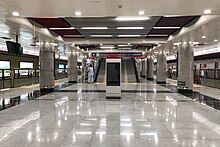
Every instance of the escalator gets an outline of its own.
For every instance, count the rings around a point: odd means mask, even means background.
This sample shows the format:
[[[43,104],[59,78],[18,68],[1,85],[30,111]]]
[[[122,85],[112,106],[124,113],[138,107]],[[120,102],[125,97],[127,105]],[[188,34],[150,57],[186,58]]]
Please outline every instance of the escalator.
[[[121,59],[121,82],[124,83],[139,83],[139,77],[137,71],[136,65],[136,61],[133,59],[130,58],[126,59]],[[106,63],[106,59],[100,59],[98,66],[98,68],[95,74],[95,77],[94,82],[97,82],[102,83],[106,81],[106,74],[105,69]]]
[[[105,82],[105,76],[106,78],[105,73],[106,75],[105,70],[106,60],[104,59],[100,59],[100,61],[99,66],[97,72],[95,76],[96,76],[94,82]]]
[[[136,64],[134,59],[129,58],[127,59],[122,59],[121,62],[121,79],[122,83],[134,83],[139,82],[139,79],[137,73]]]

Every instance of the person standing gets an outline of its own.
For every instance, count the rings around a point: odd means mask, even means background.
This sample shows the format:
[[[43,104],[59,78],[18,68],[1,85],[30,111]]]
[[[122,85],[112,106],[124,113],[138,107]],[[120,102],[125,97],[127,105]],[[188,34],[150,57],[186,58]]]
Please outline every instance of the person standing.
[[[93,80],[94,72],[92,64],[90,64],[88,70],[88,84],[92,84],[91,83],[93,84]]]

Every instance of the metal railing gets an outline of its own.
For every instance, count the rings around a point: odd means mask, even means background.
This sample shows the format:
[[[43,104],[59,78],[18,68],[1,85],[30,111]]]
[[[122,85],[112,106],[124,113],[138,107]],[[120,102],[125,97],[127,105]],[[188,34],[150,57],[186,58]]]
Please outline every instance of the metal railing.
[[[220,80],[220,69],[207,69],[205,70],[204,71],[204,78],[209,79],[213,79]]]
[[[0,89],[9,88],[17,87],[16,86],[19,79],[20,84],[22,83],[21,80],[22,79],[26,80],[27,79],[33,79],[27,84],[34,84],[39,82],[40,70],[38,69],[22,68],[18,68],[20,69],[0,69]],[[66,78],[68,75],[68,69],[56,69],[55,72],[55,79],[57,79]]]

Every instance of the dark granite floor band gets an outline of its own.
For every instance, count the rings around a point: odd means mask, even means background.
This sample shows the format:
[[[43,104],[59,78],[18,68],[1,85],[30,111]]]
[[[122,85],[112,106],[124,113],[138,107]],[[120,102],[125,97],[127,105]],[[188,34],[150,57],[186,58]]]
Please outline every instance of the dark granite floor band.
[[[3,110],[7,109],[20,104],[24,102],[25,102],[36,99],[37,98],[41,96],[46,95],[52,92],[53,91],[44,91],[36,90],[34,91],[11,98],[2,99],[1,103],[0,104],[0,111]],[[65,83],[63,84],[58,85],[53,89],[57,90],[60,90],[69,86],[74,85],[71,83]]]
[[[200,103],[204,105],[206,105],[213,108],[217,110],[220,110],[220,100],[217,99],[206,95],[200,93],[195,91],[190,92],[192,93],[180,93],[180,94],[190,98],[194,100],[194,101],[198,101]],[[178,92],[177,86],[172,85],[168,84],[159,84],[162,86],[169,89],[174,92]]]
[[[155,90],[157,91],[151,90],[123,90],[120,92],[125,93],[175,93],[171,91],[170,91],[166,90],[168,91],[160,90]],[[75,92],[90,93],[104,93],[107,91],[103,90],[79,90],[81,91],[77,90],[56,90],[53,92],[72,92],[77,93]]]

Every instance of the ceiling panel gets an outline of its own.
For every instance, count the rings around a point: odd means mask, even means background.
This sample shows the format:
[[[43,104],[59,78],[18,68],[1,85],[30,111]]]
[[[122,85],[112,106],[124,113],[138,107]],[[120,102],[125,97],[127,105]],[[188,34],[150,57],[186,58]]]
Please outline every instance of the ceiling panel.
[[[162,17],[158,23],[157,22],[156,27],[181,27],[185,25],[196,18],[198,17],[195,16],[184,16],[180,17]]]

